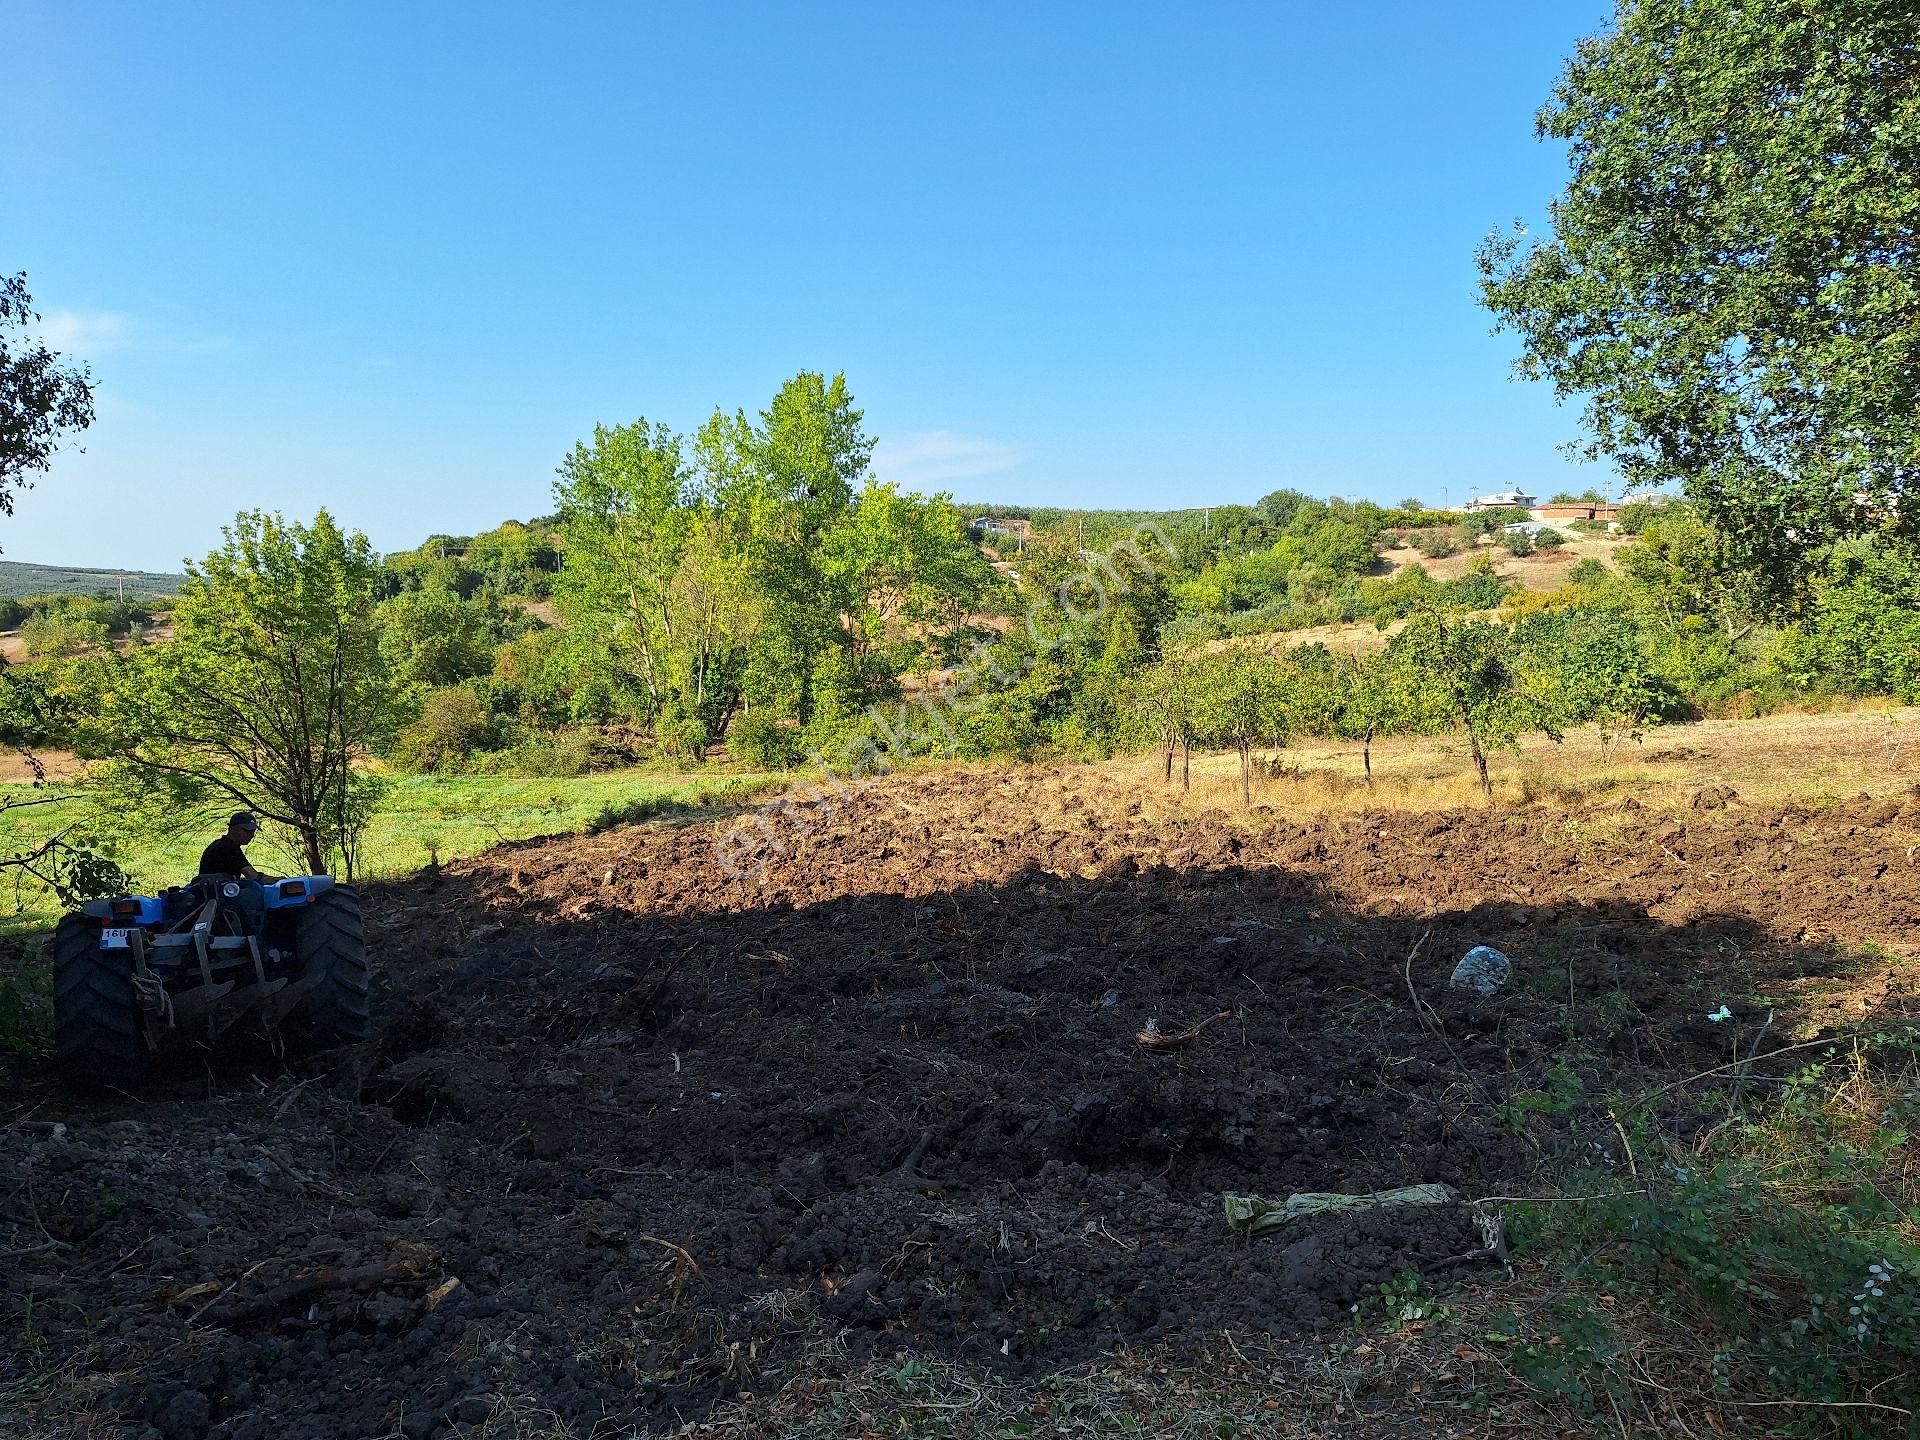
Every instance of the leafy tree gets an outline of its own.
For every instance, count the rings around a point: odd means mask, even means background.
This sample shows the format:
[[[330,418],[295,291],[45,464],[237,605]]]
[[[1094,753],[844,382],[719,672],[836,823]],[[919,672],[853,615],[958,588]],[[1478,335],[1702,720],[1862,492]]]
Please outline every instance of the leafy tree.
[[[1613,458],[1634,485],[1682,481],[1743,564],[1757,567],[1771,599],[1786,593],[1833,538],[1887,527],[1910,538],[1920,528],[1920,172],[1919,31],[1911,4],[1788,0],[1620,0],[1612,29],[1582,43],[1538,121],[1540,135],[1568,144],[1573,176],[1551,210],[1551,238],[1494,237],[1480,253],[1486,304],[1523,339],[1522,375],[1548,378],[1562,397],[1584,396],[1591,454]]]
[[[1520,734],[1537,728],[1555,740],[1560,738],[1555,711],[1537,676],[1528,674],[1508,628],[1486,620],[1456,620],[1431,610],[1416,616],[1388,647],[1405,674],[1422,676],[1431,693],[1421,699],[1449,717],[1451,725],[1466,735],[1487,804],[1493,804],[1487,751],[1497,747],[1515,748]]]
[[[1836,546],[1799,626],[1785,635],[1773,665],[1803,688],[1827,687],[1848,694],[1891,694],[1909,703],[1920,702],[1920,565],[1909,548],[1861,539]]]
[[[1637,596],[1672,627],[1688,616],[1701,616],[1720,626],[1731,640],[1740,641],[1758,622],[1764,597],[1757,574],[1744,564],[1725,536],[1689,505],[1667,506],[1648,524],[1637,543],[1620,551],[1620,570],[1635,583]]]
[[[1184,652],[1171,655],[1138,673],[1131,692],[1141,711],[1148,716],[1162,750],[1164,783],[1171,783],[1175,750],[1180,751],[1182,791],[1190,789],[1191,748],[1200,734],[1201,718],[1200,676],[1202,668],[1198,656]]]
[[[1283,488],[1270,493],[1257,502],[1256,508],[1261,516],[1273,526],[1283,530],[1289,527],[1302,508],[1321,504],[1298,490]]]
[[[1409,564],[1389,577],[1364,580],[1357,588],[1356,595],[1363,612],[1379,628],[1384,629],[1392,622],[1418,610],[1442,603],[1443,589],[1420,564]]]
[[[500,628],[496,610],[478,601],[463,601],[451,590],[431,588],[405,592],[380,606],[381,648],[390,676],[400,686],[443,687],[491,672]]]
[[[1251,751],[1255,745],[1283,743],[1287,736],[1287,688],[1281,665],[1270,655],[1239,646],[1206,656],[1194,664],[1197,733],[1207,743],[1229,745],[1237,752],[1243,804],[1251,806]]]
[[[592,445],[578,444],[561,465],[554,493],[566,546],[566,562],[558,589],[562,611],[575,621],[596,617],[618,617],[604,633],[616,656],[643,686],[650,711],[660,709],[669,688],[673,622],[671,588],[699,510],[689,502],[691,483],[681,439],[662,426],[639,420],[627,426],[596,427]]]
[[[85,753],[111,759],[134,785],[160,791],[160,803],[244,806],[287,828],[309,870],[320,872],[335,860],[351,874],[359,836],[377,798],[378,784],[354,768],[355,757],[385,732],[391,692],[380,653],[376,605],[380,566],[363,534],[343,532],[324,509],[309,526],[257,511],[243,511],[225,531],[225,544],[194,566],[174,611],[174,639],[138,652],[117,673],[99,714],[81,733]]]
[[[1466,610],[1484,610],[1499,605],[1512,588],[1496,575],[1490,554],[1482,553],[1476,557],[1465,574],[1442,585],[1444,603],[1447,608]]]
[[[644,696],[638,718],[655,721],[664,742],[697,758],[745,706],[805,727],[819,710],[837,725],[851,712],[897,693],[897,676],[943,642],[998,580],[948,500],[906,495],[866,474],[872,448],[843,377],[804,372],[786,383],[758,419],[716,412],[689,443],[660,426],[603,427],[567,459],[555,490],[564,558],[556,592],[571,629],[594,631],[609,650],[616,676],[630,676]]]
[[[20,637],[27,656],[35,660],[59,660],[102,649],[110,644],[108,626],[96,620],[73,618],[57,613],[42,612],[30,615],[21,626]]]
[[[1624,734],[1637,739],[1645,727],[1673,709],[1678,698],[1655,674],[1638,626],[1618,611],[1587,608],[1565,608],[1536,613],[1513,626],[1513,643],[1555,692],[1549,702],[1561,724],[1595,724],[1605,749],[1616,736]]]
[[[561,560],[556,533],[544,522],[530,524],[509,520],[492,530],[474,537],[466,551],[466,562],[483,577],[488,588],[498,595],[542,597],[550,593],[553,576],[559,572]]]
[[[1650,500],[1629,501],[1618,508],[1618,524],[1622,533],[1637,536],[1660,518],[1666,509],[1665,502],[1657,504]]]
[[[792,769],[805,759],[798,731],[783,725],[766,711],[752,711],[739,716],[729,728],[727,739],[730,751],[757,768],[769,770]]]
[[[48,468],[54,451],[64,434],[84,430],[91,424],[94,412],[92,384],[86,368],[69,363],[38,340],[8,334],[12,330],[24,330],[38,319],[24,275],[0,276],[0,512],[12,515],[17,491],[30,486],[37,475]]]
[[[835,564],[828,536],[847,515],[869,466],[873,444],[843,376],[803,372],[786,382],[754,423],[738,412],[732,416],[716,413],[699,434],[697,448],[713,498],[766,606],[765,621],[788,668],[781,679],[789,710],[804,724],[812,712],[814,673],[827,653],[851,643],[842,619],[866,607],[855,568]]]
[[[896,485],[869,479],[821,540],[826,594],[839,596],[847,607],[839,622],[855,654],[885,653],[898,662],[892,669],[904,670],[929,636],[953,631],[999,582],[991,565],[969,541],[962,516],[946,498],[903,494]]]
[[[1349,698],[1350,656],[1334,653],[1321,643],[1293,647],[1274,659],[1279,671],[1279,693],[1282,710],[1280,728],[1286,736],[1303,735],[1332,738],[1341,735],[1341,718]]]
[[[488,686],[494,708],[545,728],[556,728],[574,718],[568,709],[569,660],[556,663],[556,652],[568,645],[572,632],[558,628],[534,629],[502,645],[494,654]]]
[[[1531,519],[1531,512],[1526,509],[1517,507],[1502,507],[1494,509],[1474,511],[1466,515],[1461,523],[1463,530],[1470,536],[1489,535],[1509,525],[1527,522]]]
[[[1364,574],[1375,566],[1376,557],[1373,538],[1376,531],[1347,520],[1336,519],[1319,526],[1303,537],[1307,561],[1336,575],[1353,576]]]
[[[23,667],[0,664],[0,744],[17,751],[31,774],[30,790],[0,796],[0,812],[16,830],[35,831],[31,816],[56,814],[52,808],[77,797],[50,787],[46,771],[34,748],[69,735],[77,717],[73,703],[46,683],[46,666]],[[34,833],[32,840],[0,858],[0,872],[12,878],[17,896],[31,883],[49,890],[65,905],[122,891],[127,880],[87,824],[64,819]]]
[[[1386,650],[1340,657],[1337,661],[1333,679],[1338,688],[1330,732],[1335,737],[1358,741],[1362,749],[1364,783],[1369,790],[1373,789],[1372,749],[1377,738],[1413,731],[1420,723],[1414,699],[1420,692],[1414,678],[1404,673],[1397,656]]]

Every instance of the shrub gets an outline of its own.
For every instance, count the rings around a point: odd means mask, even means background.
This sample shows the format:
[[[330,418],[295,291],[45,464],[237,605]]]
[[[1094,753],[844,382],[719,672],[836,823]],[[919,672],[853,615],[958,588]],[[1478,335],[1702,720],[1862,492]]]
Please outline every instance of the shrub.
[[[1521,1208],[1513,1213],[1515,1250],[1550,1255],[1587,1268],[1566,1312],[1529,1325],[1522,1316],[1494,1327],[1525,1379],[1605,1415],[1608,1395],[1625,1396],[1634,1386],[1636,1359],[1616,1329],[1623,1296],[1696,1338],[1687,1350],[1713,1363],[1690,1383],[1772,1406],[1869,1414],[1872,1402],[1905,1393],[1920,1365],[1920,1253],[1908,1223],[1919,1194],[1908,1139],[1920,1114],[1920,1056],[1908,1034],[1861,1039],[1850,1051],[1807,1067],[1786,1081],[1777,1096],[1712,1125],[1704,1140],[1670,1141],[1647,1115],[1621,1114],[1640,1154],[1640,1184],[1625,1186],[1614,1172],[1571,1177],[1570,1191],[1584,1203]],[[1896,1433],[1822,1425],[1821,1434]]]
[[[1414,532],[1411,543],[1424,556],[1430,559],[1443,559],[1458,552],[1459,544],[1455,534],[1450,529],[1430,529]]]
[[[575,778],[592,770],[594,758],[593,735],[587,730],[566,730],[553,735],[535,734],[505,748],[474,756],[467,766],[468,772],[535,778]]]
[[[704,762],[707,747],[711,742],[711,736],[706,720],[697,714],[689,713],[674,703],[663,709],[655,724],[655,735],[663,753],[670,757],[686,759],[698,764]]]
[[[1444,583],[1440,588],[1444,593],[1445,604],[1450,608],[1469,610],[1489,609],[1499,605],[1509,592],[1510,587],[1493,572],[1489,561],[1483,557],[1466,575]]]
[[[1223,637],[1229,633],[1222,617],[1216,614],[1180,615],[1168,622],[1161,628],[1160,639],[1163,647],[1173,649]]]
[[[20,629],[20,637],[27,655],[36,660],[64,658],[104,648],[109,642],[109,628],[99,620],[73,619],[47,614],[34,614],[25,620]]]
[[[783,724],[767,711],[757,710],[736,717],[727,729],[726,738],[730,751],[749,764],[762,769],[790,769],[801,763],[804,753],[799,732]]]
[[[456,769],[477,748],[481,748],[492,732],[492,718],[479,697],[467,688],[455,686],[429,692],[417,719],[401,731],[393,746],[390,758],[402,769],[420,772]]]
[[[1502,531],[1497,540],[1508,552],[1517,558],[1532,555],[1537,545],[1534,536],[1524,529]]]
[[[1544,550],[1559,549],[1567,543],[1566,538],[1561,532],[1555,529],[1549,528],[1542,530],[1535,535],[1533,542],[1537,548]]]

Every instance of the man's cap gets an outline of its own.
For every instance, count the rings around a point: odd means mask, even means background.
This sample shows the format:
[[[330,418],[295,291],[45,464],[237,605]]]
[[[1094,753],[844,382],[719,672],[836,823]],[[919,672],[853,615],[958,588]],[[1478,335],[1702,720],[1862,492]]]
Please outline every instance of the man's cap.
[[[258,822],[252,813],[245,811],[233,813],[229,820],[230,827],[235,827],[253,831],[258,831]]]

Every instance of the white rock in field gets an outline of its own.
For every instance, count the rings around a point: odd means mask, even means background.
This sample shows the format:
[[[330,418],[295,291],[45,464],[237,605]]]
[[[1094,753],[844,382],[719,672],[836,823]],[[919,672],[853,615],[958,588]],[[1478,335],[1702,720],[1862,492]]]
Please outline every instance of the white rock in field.
[[[1472,947],[1458,964],[1449,982],[1451,988],[1471,990],[1484,997],[1492,996],[1505,986],[1511,977],[1512,963],[1504,953],[1490,947],[1483,945]]]

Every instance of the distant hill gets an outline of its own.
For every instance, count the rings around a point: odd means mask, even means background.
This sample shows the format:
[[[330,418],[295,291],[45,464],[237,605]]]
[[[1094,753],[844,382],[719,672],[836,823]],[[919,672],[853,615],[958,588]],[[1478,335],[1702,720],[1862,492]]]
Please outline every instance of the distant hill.
[[[0,559],[0,598],[22,598],[35,595],[58,594],[91,595],[103,591],[110,595],[144,599],[177,596],[186,581],[186,575],[88,568],[49,566]]]

